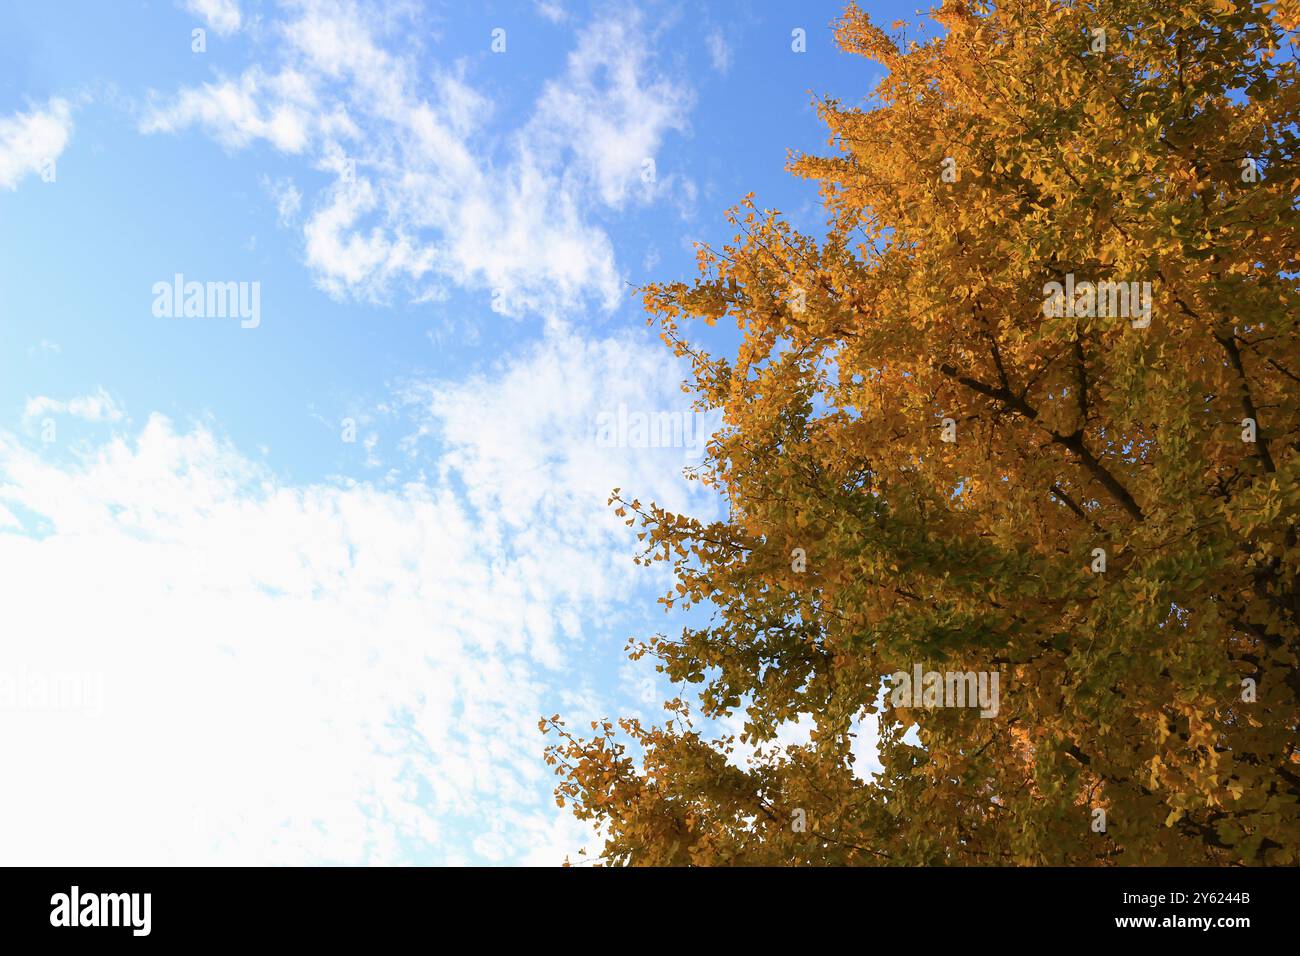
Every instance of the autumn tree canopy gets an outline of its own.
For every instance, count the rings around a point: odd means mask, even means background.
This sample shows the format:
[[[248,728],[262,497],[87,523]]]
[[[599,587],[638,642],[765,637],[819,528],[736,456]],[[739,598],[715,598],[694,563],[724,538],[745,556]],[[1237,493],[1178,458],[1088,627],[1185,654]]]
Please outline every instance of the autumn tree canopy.
[[[644,534],[644,561],[670,561],[677,583],[666,605],[710,607],[708,624],[632,645],[685,690],[657,727],[626,719],[577,730],[547,718],[560,799],[607,838],[589,855],[629,864],[1296,864],[1300,843],[1299,670],[1300,388],[1296,51],[1300,3],[1011,0],[945,3],[927,34],[882,28],[853,6],[836,25],[839,46],[888,68],[866,106],[822,101],[832,156],[795,158],[792,173],[819,182],[830,218],[825,236],[808,236],[748,200],[730,216],[739,234],[729,246],[699,249],[699,278],[648,287],[644,302],[667,342],[691,363],[697,401],[726,415],[698,477],[725,498],[728,520],[707,524],[616,493],[613,506]],[[999,674],[998,713],[896,700],[890,675],[916,669]],[[689,338],[696,322],[735,321],[744,339],[735,358],[710,355]],[[851,733],[862,714],[878,719],[880,773],[854,766]],[[779,746],[777,727],[804,714],[816,724],[807,746]],[[744,737],[713,739],[701,719],[740,713]]]

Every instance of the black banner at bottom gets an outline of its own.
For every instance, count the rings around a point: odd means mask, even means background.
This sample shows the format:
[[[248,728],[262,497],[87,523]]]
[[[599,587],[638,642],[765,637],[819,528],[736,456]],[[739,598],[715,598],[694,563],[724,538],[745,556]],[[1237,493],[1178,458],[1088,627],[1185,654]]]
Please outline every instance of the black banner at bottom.
[[[876,945],[887,940],[976,943],[998,928],[1055,932],[1065,939],[1104,937],[1185,943],[1193,935],[1218,943],[1287,930],[1294,920],[1295,869],[1130,869],[613,870],[362,869],[40,868],[0,870],[0,914],[8,941],[55,942],[66,936],[88,944],[150,945],[148,941],[347,943],[417,938],[435,944],[470,928],[478,941],[532,938],[586,922],[586,932],[632,930],[638,938],[660,926],[666,936],[688,946],[695,932],[715,934],[725,925],[727,944],[770,943],[782,920],[804,933],[809,921],[848,930],[855,924]]]

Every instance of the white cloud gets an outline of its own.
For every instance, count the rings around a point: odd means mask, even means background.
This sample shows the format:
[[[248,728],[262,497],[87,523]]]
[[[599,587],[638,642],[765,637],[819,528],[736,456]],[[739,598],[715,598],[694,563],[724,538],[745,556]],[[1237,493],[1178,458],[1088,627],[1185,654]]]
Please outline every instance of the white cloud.
[[[554,0],[535,0],[535,7],[539,15],[553,23],[557,24],[562,22],[566,19],[567,15],[562,5]]]
[[[58,400],[45,396],[39,396],[28,399],[24,409],[24,418],[31,419],[46,415],[54,414],[67,415],[93,422],[119,422],[125,417],[123,411],[113,398],[101,387],[95,394],[75,397],[67,400]]]
[[[632,535],[604,504],[615,483],[708,513],[707,501],[676,478],[681,459],[669,449],[592,449],[589,426],[611,395],[647,408],[681,405],[680,369],[660,347],[625,339],[589,342],[554,328],[544,342],[482,376],[458,383],[412,384],[402,404],[444,450],[436,480],[382,487],[366,482],[286,483],[204,427],[180,429],[160,416],[61,465],[0,431],[0,578],[6,582],[6,656],[0,667],[0,753],[9,779],[28,783],[0,791],[0,843],[14,864],[555,862],[587,840],[586,831],[554,807],[536,719],[563,706],[586,674],[620,660],[635,589],[647,579],[631,563]],[[605,699],[590,704],[620,713],[622,703]]]
[[[6,117],[0,117],[0,187],[15,189],[19,181],[29,174],[40,174],[56,161],[66,147],[73,129],[70,105],[65,100],[52,97],[43,109],[35,108]]]
[[[510,526],[542,516],[553,534],[581,550],[606,551],[599,538],[609,530],[602,522],[583,525],[603,509],[605,500],[615,485],[667,507],[699,514],[716,507],[715,498],[699,493],[699,486],[676,480],[683,468],[699,458],[693,449],[682,447],[602,447],[597,444],[598,423],[603,413],[615,414],[620,404],[649,416],[665,412],[687,412],[690,403],[679,387],[685,372],[666,349],[642,343],[631,334],[592,341],[559,324],[550,329],[545,339],[518,356],[453,387],[426,383],[409,387],[404,399],[423,411],[424,433],[440,440],[440,467],[460,474],[477,509]],[[590,502],[592,512],[569,513],[569,501]],[[703,423],[716,427],[716,418]]]
[[[728,717],[717,720],[718,726],[735,738],[732,751],[726,761],[739,769],[747,770],[753,766],[767,764],[789,748],[809,746],[816,723],[811,713],[802,713],[792,720],[787,720],[777,725],[775,736],[760,745],[740,739],[745,731],[746,714],[738,709]],[[853,758],[852,775],[867,784],[884,769],[879,759],[879,716],[862,711],[854,717],[850,725],[850,733],[853,738],[849,748]]]
[[[237,0],[186,0],[186,7],[188,11],[199,17],[220,35],[226,36],[238,31],[242,21],[241,11]]]
[[[685,87],[656,68],[652,49],[621,19],[595,22],[580,33],[564,72],[541,89],[532,117],[513,132],[489,127],[494,105],[466,81],[463,65],[427,64],[384,43],[405,32],[344,0],[303,0],[278,28],[272,63],[155,100],[140,124],[143,132],[172,132],[198,125],[230,150],[265,142],[283,153],[301,156],[335,180],[315,196],[303,228],[305,258],[320,285],[333,295],[383,300],[394,286],[406,286],[413,300],[436,299],[443,283],[493,294],[501,311],[553,313],[591,301],[611,310],[621,298],[622,278],[599,214],[623,207],[630,197],[656,198],[667,182],[642,183],[643,161],[653,159],[668,132],[684,129],[691,98]]]
[[[721,30],[715,30],[706,37],[706,42],[712,66],[718,72],[725,75],[729,72],[732,61],[732,53],[724,35]]]
[[[595,184],[605,204],[618,209],[638,187],[653,186],[658,177],[647,184],[642,172],[648,172],[666,130],[684,131],[692,97],[686,89],[649,70],[651,52],[644,43],[641,16],[632,10],[617,20],[598,21],[580,34],[576,48],[570,53],[565,75],[547,84],[539,101],[537,113],[523,137],[533,143],[542,142],[556,150],[572,149],[574,160],[567,171]]]
[[[191,125],[200,125],[229,149],[241,149],[261,138],[283,152],[296,154],[304,150],[315,130],[311,127],[328,121],[314,112],[317,105],[311,91],[303,87],[295,74],[268,75],[253,67],[237,80],[226,80],[182,90],[171,106],[151,112],[141,125],[143,132],[172,132]]]

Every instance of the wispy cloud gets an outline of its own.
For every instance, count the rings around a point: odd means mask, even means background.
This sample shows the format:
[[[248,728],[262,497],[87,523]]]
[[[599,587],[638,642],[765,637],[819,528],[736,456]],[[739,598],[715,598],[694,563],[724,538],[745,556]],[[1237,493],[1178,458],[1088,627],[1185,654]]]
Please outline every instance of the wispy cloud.
[[[436,288],[444,283],[492,294],[498,311],[552,313],[590,302],[612,309],[621,297],[622,280],[610,239],[600,224],[600,213],[660,196],[666,181],[653,166],[666,134],[685,129],[692,96],[686,86],[659,69],[642,32],[628,28],[634,13],[594,22],[581,31],[563,73],[540,88],[532,116],[512,133],[484,127],[494,105],[467,80],[465,64],[429,64],[392,42],[393,24],[342,0],[307,0],[292,6],[293,16],[278,25],[271,61],[152,102],[140,125],[144,132],[173,132],[197,125],[233,151],[262,141],[331,175],[332,183],[314,196],[303,229],[304,255],[320,286],[333,295],[380,299],[404,285],[413,299],[436,298]],[[490,56],[493,68],[510,69],[510,52]]]
[[[732,52],[724,34],[721,30],[714,30],[705,38],[712,66],[718,72],[725,75],[729,72],[732,61]]]
[[[186,0],[186,9],[203,20],[211,28],[223,36],[232,34],[240,29],[242,21],[240,6],[237,0]]]
[[[264,176],[261,181],[263,186],[276,204],[278,222],[283,228],[292,225],[298,216],[302,201],[302,193],[296,186],[291,178],[286,177],[272,181]]]
[[[59,400],[46,396],[38,396],[27,399],[24,410],[24,417],[30,419],[53,414],[70,416],[93,422],[118,422],[124,418],[124,412],[109,393],[101,387],[95,394],[80,396],[65,400]]]
[[[561,23],[566,19],[567,14],[562,4],[553,0],[535,0],[534,5],[539,15],[548,20],[554,23]]]
[[[646,33],[642,16],[633,9],[620,18],[595,22],[580,34],[563,76],[546,84],[535,115],[522,137],[527,144],[544,144],[551,151],[546,164],[563,168],[581,184],[594,184],[606,206],[621,208],[630,197],[652,198],[663,186],[657,168],[652,167],[659,143],[668,130],[685,131],[693,97],[687,89],[650,68],[651,51],[644,39]]]
[[[34,108],[5,117],[0,117],[0,188],[15,189],[20,180],[29,174],[41,174],[47,171],[66,148],[73,131],[72,111],[67,101],[53,97],[43,108]]]

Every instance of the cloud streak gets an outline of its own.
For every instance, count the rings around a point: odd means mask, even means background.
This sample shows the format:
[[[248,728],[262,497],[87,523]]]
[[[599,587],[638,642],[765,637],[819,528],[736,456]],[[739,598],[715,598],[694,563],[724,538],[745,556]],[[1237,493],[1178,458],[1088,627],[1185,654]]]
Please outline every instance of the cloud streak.
[[[38,396],[27,399],[24,409],[24,418],[28,420],[48,415],[66,415],[92,422],[117,422],[123,420],[124,412],[113,398],[101,387],[95,394],[79,396],[66,400],[58,400],[45,396]]]
[[[316,193],[302,227],[305,258],[319,285],[333,296],[382,300],[401,288],[414,300],[440,298],[448,285],[488,293],[499,312],[557,314],[586,304],[613,310],[622,295],[622,276],[601,217],[634,202],[655,202],[672,184],[655,169],[655,157],[667,134],[686,131],[692,95],[686,85],[658,71],[635,14],[593,22],[580,32],[562,73],[541,86],[532,115],[511,133],[484,127],[495,106],[467,80],[467,64],[429,64],[389,43],[394,25],[341,0],[308,0],[291,5],[292,16],[275,26],[277,42],[267,63],[153,100],[139,124],[144,133],[173,133],[197,126],[232,151],[263,142],[330,175],[330,184]],[[511,53],[486,54],[487,68],[509,68]]]

